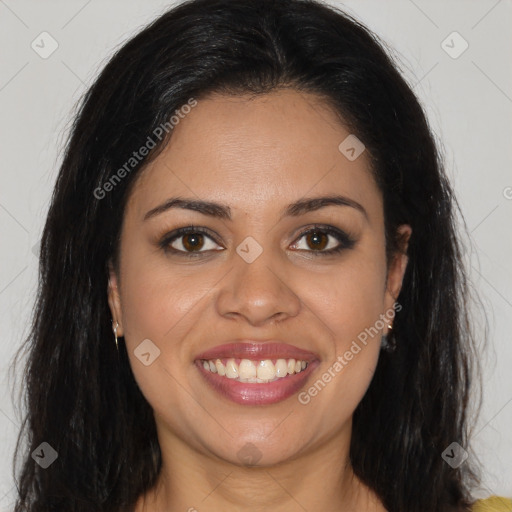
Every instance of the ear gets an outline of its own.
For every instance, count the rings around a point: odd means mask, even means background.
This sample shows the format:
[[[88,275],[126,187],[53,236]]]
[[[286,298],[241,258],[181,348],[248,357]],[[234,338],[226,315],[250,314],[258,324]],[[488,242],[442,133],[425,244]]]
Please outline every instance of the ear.
[[[120,296],[118,282],[118,277],[114,269],[113,265],[111,261],[109,261],[108,266],[109,270],[108,295],[108,301],[114,325],[115,325],[117,321],[119,325],[117,331],[117,336],[123,336],[123,331],[122,312]]]
[[[399,242],[399,249],[393,256],[391,261],[389,264],[387,281],[386,285],[385,300],[386,311],[393,307],[401,290],[403,280],[408,262],[408,257],[407,253],[409,241],[412,231],[411,226],[404,224],[397,228],[397,235]]]

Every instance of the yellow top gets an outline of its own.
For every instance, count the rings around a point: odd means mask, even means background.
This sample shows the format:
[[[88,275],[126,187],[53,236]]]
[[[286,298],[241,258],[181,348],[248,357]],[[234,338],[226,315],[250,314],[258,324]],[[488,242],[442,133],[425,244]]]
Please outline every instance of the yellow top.
[[[482,500],[478,500],[473,507],[472,512],[512,512],[512,499],[501,497],[495,496]]]

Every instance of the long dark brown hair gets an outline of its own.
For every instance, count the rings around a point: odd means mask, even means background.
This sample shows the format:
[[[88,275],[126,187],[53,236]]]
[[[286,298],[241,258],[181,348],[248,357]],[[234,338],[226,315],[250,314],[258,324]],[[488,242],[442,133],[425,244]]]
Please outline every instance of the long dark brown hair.
[[[358,21],[337,9],[309,0],[193,0],[181,4],[160,16],[116,52],[82,100],[68,140],[41,240],[38,294],[30,334],[19,352],[28,354],[23,380],[26,413],[15,451],[23,464],[15,473],[19,492],[15,512],[111,512],[131,509],[139,496],[154,486],[162,461],[152,410],[136,384],[123,343],[119,357],[112,339],[111,315],[107,301],[108,261],[118,262],[120,229],[127,199],[136,177],[167,143],[172,130],[106,194],[104,186],[155,131],[192,98],[199,101],[211,92],[264,94],[285,86],[321,96],[366,146],[383,199],[388,259],[398,248],[397,225],[410,224],[409,262],[398,302],[403,307],[396,317],[391,337],[397,350],[382,353],[369,389],[354,413],[350,456],[354,471],[377,495],[391,512],[466,511],[476,474],[470,461],[452,469],[440,455],[454,441],[467,448],[470,381],[473,374],[474,345],[466,302],[468,289],[456,227],[456,203],[434,137],[419,103],[384,44]],[[58,459],[45,470],[30,455],[44,441],[57,451]]]

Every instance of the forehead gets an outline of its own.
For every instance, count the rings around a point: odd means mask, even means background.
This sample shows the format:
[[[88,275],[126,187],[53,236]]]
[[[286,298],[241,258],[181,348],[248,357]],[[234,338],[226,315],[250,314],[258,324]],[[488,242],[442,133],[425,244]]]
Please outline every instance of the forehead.
[[[257,96],[231,96],[215,94],[198,101],[197,105],[174,126],[170,142],[157,158],[144,169],[135,186],[127,207],[139,218],[150,208],[172,196],[182,195],[231,204],[233,210],[251,212],[276,208],[301,197],[331,193],[342,193],[361,203],[380,195],[370,171],[369,160],[364,152],[352,162],[339,149],[340,144],[351,135],[338,116],[318,96],[288,89]]]

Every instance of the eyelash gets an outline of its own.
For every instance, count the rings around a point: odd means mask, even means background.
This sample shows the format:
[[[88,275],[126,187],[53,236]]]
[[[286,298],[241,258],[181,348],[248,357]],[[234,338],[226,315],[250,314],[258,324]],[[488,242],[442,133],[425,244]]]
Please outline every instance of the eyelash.
[[[337,239],[340,243],[337,247],[327,250],[318,251],[310,250],[305,250],[315,256],[327,256],[337,254],[346,249],[351,249],[355,244],[355,240],[342,230],[329,226],[314,225],[314,226],[304,231],[298,235],[297,241],[309,234],[316,233],[320,233],[330,235]],[[200,256],[209,251],[189,252],[180,250],[170,247],[171,243],[185,235],[190,234],[200,234],[205,235],[219,245],[220,245],[214,238],[209,231],[203,228],[194,226],[187,226],[176,230],[165,235],[159,243],[160,248],[167,253],[172,253],[181,256],[192,258]]]

